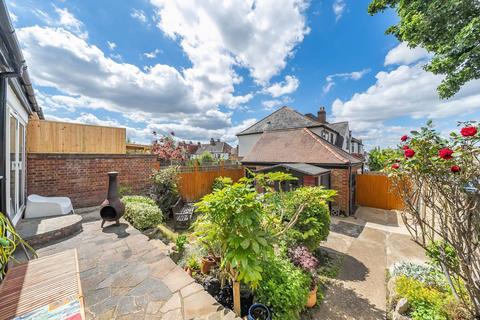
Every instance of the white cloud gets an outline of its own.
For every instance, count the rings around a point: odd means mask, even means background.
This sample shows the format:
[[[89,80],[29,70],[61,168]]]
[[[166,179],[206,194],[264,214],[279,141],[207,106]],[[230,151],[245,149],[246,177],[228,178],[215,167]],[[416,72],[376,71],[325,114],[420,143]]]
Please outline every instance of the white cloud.
[[[418,61],[427,59],[432,56],[424,49],[420,47],[413,48],[409,48],[406,42],[402,42],[394,48],[387,53],[384,64],[384,66],[397,64],[398,65],[404,64],[408,65]]]
[[[18,17],[12,12],[10,12],[10,17],[13,23],[17,22],[18,21]]]
[[[348,101],[337,99],[332,103],[332,112],[336,121],[348,120],[356,135],[364,136],[365,139],[377,142],[393,140],[387,135],[390,133],[398,135],[398,131],[393,130],[391,126],[386,124],[390,121],[404,119],[410,123],[416,119],[422,122],[427,118],[439,120],[448,118],[451,123],[463,119],[480,111],[480,80],[475,80],[468,83],[452,98],[448,100],[440,100],[436,89],[443,77],[422,70],[422,63],[411,66],[403,65],[389,72],[382,71],[376,74],[376,83],[363,92],[354,94]],[[411,128],[396,126],[405,132]]]
[[[269,93],[271,96],[275,98],[283,95],[293,93],[298,88],[299,84],[299,80],[294,76],[287,75],[284,81],[276,83],[265,89],[265,91]]]
[[[146,57],[150,59],[156,58],[157,56],[161,51],[160,49],[156,49],[153,51],[149,52],[145,52],[144,55]]]
[[[131,13],[130,14],[132,18],[136,19],[141,22],[144,23],[148,22],[147,21],[147,17],[144,11],[140,9],[132,9]]]
[[[115,42],[113,42],[107,41],[108,46],[110,50],[115,50],[117,46]]]
[[[344,0],[335,0],[332,5],[332,9],[335,15],[336,22],[337,21],[342,17],[342,16],[346,8],[346,2],[345,4]]]
[[[50,25],[60,26],[85,39],[88,37],[88,33],[84,30],[84,26],[82,22],[76,18],[73,14],[69,12],[67,8],[60,9],[62,8],[55,7],[54,9],[58,16],[58,20],[51,24]]]
[[[328,93],[333,87],[336,83],[335,82],[335,78],[337,78],[345,80],[355,80],[355,81],[360,79],[366,74],[371,71],[369,70],[371,69],[363,69],[363,70],[344,73],[338,73],[326,76],[326,83],[323,87],[322,89],[324,94]]]
[[[271,77],[279,73],[286,66],[286,61],[293,53],[295,46],[303,40],[304,35],[308,33],[304,13],[307,6],[307,1],[301,0],[270,0],[253,2],[241,0],[225,2],[210,0],[181,1],[151,0],[152,4],[157,7],[158,21],[158,27],[168,36],[178,41],[194,66],[186,75],[189,79],[205,79],[204,84],[214,88],[233,85],[241,80],[233,70],[233,66],[239,66],[248,68],[251,75],[257,83],[266,84]]]
[[[291,97],[285,96],[280,99],[274,99],[262,101],[262,105],[264,108],[264,110],[270,111],[278,107],[286,105],[294,101],[290,98]]]

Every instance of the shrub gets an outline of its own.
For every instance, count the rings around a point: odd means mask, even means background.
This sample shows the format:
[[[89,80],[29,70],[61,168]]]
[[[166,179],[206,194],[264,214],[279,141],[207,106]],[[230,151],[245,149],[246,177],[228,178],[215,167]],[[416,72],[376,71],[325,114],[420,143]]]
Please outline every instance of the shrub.
[[[128,221],[137,229],[142,230],[150,228],[155,226],[161,223],[163,219],[163,215],[161,210],[155,204],[150,198],[138,196],[128,196],[121,199],[125,204],[125,213],[124,218]]]
[[[328,203],[337,192],[325,189],[322,187],[303,187],[287,194],[286,206],[291,218],[294,213],[300,206],[304,206],[303,210],[294,226],[287,232],[287,237],[296,243],[305,245],[309,250],[314,250],[319,246],[320,242],[326,240],[329,234],[330,218]]]
[[[397,264],[395,264],[391,273],[393,277],[398,277],[402,275],[419,281],[428,286],[435,286],[439,287],[444,285],[445,281],[443,275],[438,269],[431,265],[425,265],[417,264],[409,262],[404,262]]]
[[[152,178],[153,182],[152,191],[152,197],[163,212],[168,212],[178,199],[179,195],[177,183],[178,181],[178,167],[173,166],[158,170],[154,173]]]
[[[121,197],[128,196],[133,194],[133,188],[131,186],[125,185],[120,185],[118,191],[119,196]]]
[[[439,320],[447,319],[447,315],[444,309],[446,305],[453,302],[454,298],[450,293],[443,292],[433,287],[429,287],[420,281],[403,275],[402,275],[396,279],[396,291],[399,296],[407,298],[412,307],[412,311],[410,315],[414,320],[432,319]]]
[[[176,247],[179,252],[183,252],[188,241],[186,235],[179,235],[176,240],[175,243],[176,243]]]
[[[216,177],[212,185],[212,190],[223,189],[225,186],[234,184],[233,183],[233,180],[229,177]]]
[[[270,307],[273,313],[273,319],[280,320],[290,320],[299,319],[299,314],[305,307],[309,293],[310,277],[301,270],[293,265],[288,259],[283,259],[279,257],[275,257],[264,264],[263,269],[262,279],[257,290],[255,292],[255,300]]]
[[[288,250],[288,254],[294,265],[302,269],[307,272],[313,273],[317,268],[319,263],[317,258],[304,246],[297,246],[299,247],[292,248]]]

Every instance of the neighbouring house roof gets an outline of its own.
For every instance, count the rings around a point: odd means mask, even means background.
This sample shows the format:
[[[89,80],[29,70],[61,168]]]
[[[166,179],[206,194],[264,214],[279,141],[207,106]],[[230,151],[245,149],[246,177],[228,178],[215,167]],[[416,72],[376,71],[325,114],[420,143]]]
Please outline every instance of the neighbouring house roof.
[[[342,136],[348,129],[349,125],[347,121],[342,121],[344,122],[331,123],[327,123],[327,126],[334,130],[335,131],[339,132]]]
[[[284,163],[280,164],[264,168],[257,170],[258,172],[267,171],[272,169],[281,167],[284,168],[294,171],[302,173],[307,175],[316,176],[321,174],[330,172],[330,170],[318,166],[310,165],[312,164],[300,163]]]
[[[280,164],[289,163],[300,163],[334,165],[346,165],[362,163],[362,161],[330,143],[317,135],[307,128],[292,129],[279,131],[268,131],[264,132],[252,149],[242,160],[243,163],[276,163]]]
[[[236,135],[244,135],[256,133],[261,133],[268,130],[274,130],[294,128],[300,128],[312,126],[318,126],[319,122],[315,121],[296,111],[286,106],[284,106],[263,119],[259,121],[250,127],[239,133]]]
[[[197,149],[195,153],[196,155],[200,155],[204,153],[204,152],[215,153],[230,153],[232,149],[232,148],[228,143],[219,141],[214,141],[212,144],[212,142],[208,144],[203,144]]]

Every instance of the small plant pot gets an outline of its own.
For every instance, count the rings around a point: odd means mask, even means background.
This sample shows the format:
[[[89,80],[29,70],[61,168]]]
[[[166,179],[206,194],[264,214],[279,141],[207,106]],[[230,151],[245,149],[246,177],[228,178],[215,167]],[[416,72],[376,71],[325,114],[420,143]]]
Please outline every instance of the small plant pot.
[[[192,276],[192,269],[189,267],[185,267],[184,269],[189,276]]]
[[[254,304],[249,308],[248,313],[247,319],[250,320],[271,320],[271,313],[269,309],[269,308],[262,304],[257,303],[255,304]]]
[[[211,257],[207,256],[209,257],[203,257],[201,260],[201,264],[200,268],[202,273],[204,274],[208,274],[213,266],[216,264],[215,260]]]
[[[317,299],[317,290],[318,288],[316,284],[315,287],[312,289],[310,291],[306,305],[307,308],[312,308],[316,305]]]

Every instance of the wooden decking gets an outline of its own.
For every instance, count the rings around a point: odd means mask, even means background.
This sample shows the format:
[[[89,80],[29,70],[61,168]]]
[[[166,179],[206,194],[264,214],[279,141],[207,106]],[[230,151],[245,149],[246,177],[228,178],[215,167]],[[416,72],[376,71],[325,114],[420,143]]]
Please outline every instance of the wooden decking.
[[[47,256],[14,267],[9,270],[5,279],[0,285],[0,320],[12,319],[29,313],[45,306],[48,306],[48,310],[53,310],[74,301],[78,301],[80,305],[82,319],[86,319],[83,313],[83,296],[80,282],[79,273],[78,261],[76,249],[71,249],[60,253]]]

